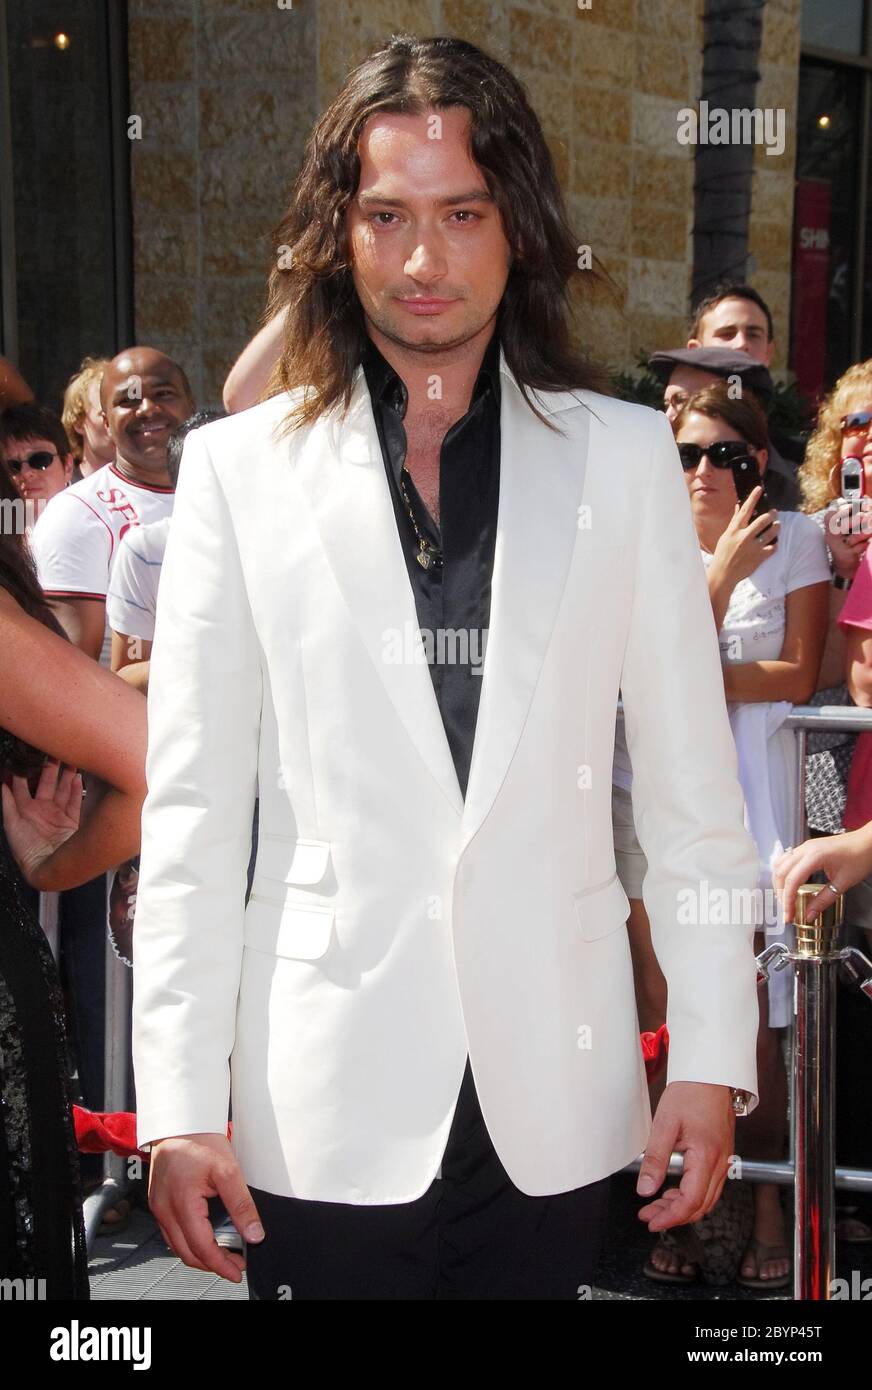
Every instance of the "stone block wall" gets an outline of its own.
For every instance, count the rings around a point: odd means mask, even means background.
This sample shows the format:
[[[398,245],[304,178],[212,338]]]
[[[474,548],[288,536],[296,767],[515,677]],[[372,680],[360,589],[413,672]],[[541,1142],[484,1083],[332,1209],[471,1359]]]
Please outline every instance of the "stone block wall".
[[[141,116],[141,138],[131,141],[137,338],[175,354],[189,372],[200,402],[217,403],[226,370],[260,321],[270,260],[270,231],[280,214],[314,119],[337,91],[347,71],[392,32],[456,34],[482,45],[515,70],[540,115],[581,243],[589,244],[611,275],[616,290],[588,311],[580,330],[597,353],[614,366],[632,367],[640,353],[685,341],[692,257],[693,149],[676,141],[676,111],[698,99],[701,70],[702,0],[589,0],[589,9],[567,0],[367,0],[366,5],[330,0],[220,0],[129,0],[130,113]],[[789,320],[790,260],[800,0],[767,0],[757,105],[782,105],[788,112],[787,149],[777,158],[757,149],[750,233],[752,280],[773,305],[782,366]]]

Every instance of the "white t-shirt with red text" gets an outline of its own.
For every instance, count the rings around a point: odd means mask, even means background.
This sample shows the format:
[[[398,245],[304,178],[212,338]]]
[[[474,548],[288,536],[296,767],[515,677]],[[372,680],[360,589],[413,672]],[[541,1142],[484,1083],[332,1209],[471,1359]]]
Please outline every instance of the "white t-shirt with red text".
[[[48,598],[90,598],[105,601],[120,540],[130,528],[162,519],[172,514],[174,495],[173,488],[132,482],[113,464],[107,465],[57,494],[45,508],[33,528],[31,546],[42,588]],[[105,642],[100,664],[108,664]]]

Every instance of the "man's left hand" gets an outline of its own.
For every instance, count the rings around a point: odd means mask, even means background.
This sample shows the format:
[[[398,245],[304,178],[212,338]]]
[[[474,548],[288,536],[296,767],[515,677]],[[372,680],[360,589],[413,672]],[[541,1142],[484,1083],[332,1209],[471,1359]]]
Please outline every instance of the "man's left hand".
[[[698,1220],[707,1214],[719,1199],[734,1151],[735,1122],[729,1086],[704,1083],[672,1082],[666,1088],[657,1107],[637,1184],[637,1194],[647,1196],[656,1192],[665,1180],[671,1155],[675,1151],[684,1154],[684,1169],[679,1186],[668,1189],[657,1199],[640,1209],[638,1214],[652,1233]]]

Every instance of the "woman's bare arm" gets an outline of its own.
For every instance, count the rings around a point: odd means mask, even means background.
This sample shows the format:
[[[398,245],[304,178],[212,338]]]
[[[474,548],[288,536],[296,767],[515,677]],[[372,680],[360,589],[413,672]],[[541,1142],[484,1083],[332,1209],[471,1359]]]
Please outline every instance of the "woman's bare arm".
[[[837,503],[825,513],[825,533],[834,573],[849,581],[853,580],[869,542],[869,535],[863,528],[869,516],[857,521],[847,503]],[[846,648],[845,630],[839,626],[838,619],[847,597],[847,589],[831,589],[828,633],[816,688],[820,690],[839,686],[845,682]],[[863,513],[872,512],[872,498],[865,497],[860,501]]]
[[[113,629],[111,647],[111,667],[112,671],[119,674],[124,669],[136,664],[147,663],[150,659],[154,639],[147,639],[120,633]]]
[[[266,387],[273,369],[280,355],[287,311],[283,310],[272,318],[247,345],[229,373],[223,388],[223,402],[228,413],[237,413],[257,403]]]
[[[147,695],[150,672],[150,659],[129,664],[118,669],[117,673],[119,677],[136,690],[140,691],[143,695]]]
[[[13,405],[32,401],[34,397],[31,389],[8,359],[0,357],[0,409],[5,409]]]
[[[838,619],[848,593],[831,586],[828,628],[822,661],[816,687],[817,690],[828,689],[842,685],[845,680],[846,649],[845,630],[838,625]]]
[[[100,778],[109,789],[78,830],[45,861],[36,887],[46,890],[74,887],[138,853],[141,809],[145,794],[146,702],[141,694],[26,613],[5,591],[0,590],[0,726],[51,756]]]
[[[825,641],[831,585],[825,581],[794,590],[785,597],[785,634],[779,659],[728,663],[724,667],[725,696],[728,701],[760,702],[788,700],[795,704],[805,703],[815,691]]]
[[[713,562],[708,568],[707,575],[707,581],[716,629],[718,633],[724,623],[730,600],[735,585],[725,574],[721,568]]]
[[[862,708],[872,707],[872,632],[868,629],[851,625],[845,629],[846,653],[844,676],[850,695],[856,705]]]

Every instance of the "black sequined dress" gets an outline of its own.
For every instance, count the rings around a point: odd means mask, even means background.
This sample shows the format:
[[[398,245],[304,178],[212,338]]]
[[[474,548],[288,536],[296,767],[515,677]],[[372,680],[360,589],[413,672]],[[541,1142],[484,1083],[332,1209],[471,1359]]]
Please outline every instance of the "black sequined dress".
[[[26,902],[19,873],[7,846],[0,812],[0,1278],[29,1281],[22,1296],[52,1300],[89,1299],[89,1291],[78,1157],[72,1119],[73,1094],[61,991],[54,959],[43,931]],[[0,778],[13,763],[13,740],[0,728]]]

